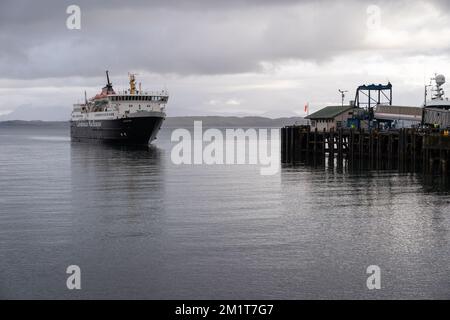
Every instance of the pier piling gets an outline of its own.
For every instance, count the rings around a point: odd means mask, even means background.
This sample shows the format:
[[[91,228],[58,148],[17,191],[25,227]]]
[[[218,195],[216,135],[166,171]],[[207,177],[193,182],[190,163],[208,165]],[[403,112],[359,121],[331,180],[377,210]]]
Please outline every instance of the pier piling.
[[[430,130],[416,129],[411,128],[385,131],[340,128],[336,130],[326,131],[311,130],[309,126],[288,126],[281,129],[281,162],[286,163],[309,163],[311,159],[315,165],[319,163],[325,163],[327,157],[329,166],[334,166],[335,160],[338,168],[344,167],[344,162],[353,167],[373,169],[397,169],[402,172],[411,171],[415,172],[421,170],[425,173],[438,173],[445,176],[449,174],[448,166],[450,151],[450,136]]]

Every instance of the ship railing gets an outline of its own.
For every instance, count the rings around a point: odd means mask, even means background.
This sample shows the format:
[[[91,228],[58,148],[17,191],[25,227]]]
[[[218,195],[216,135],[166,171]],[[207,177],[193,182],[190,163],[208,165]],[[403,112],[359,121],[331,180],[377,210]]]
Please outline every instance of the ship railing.
[[[148,96],[159,96],[164,97],[169,96],[169,94],[167,90],[155,91],[136,91],[136,93],[135,94],[131,94],[128,90],[125,90],[121,91],[117,91],[116,95],[133,95],[141,96],[139,95]]]

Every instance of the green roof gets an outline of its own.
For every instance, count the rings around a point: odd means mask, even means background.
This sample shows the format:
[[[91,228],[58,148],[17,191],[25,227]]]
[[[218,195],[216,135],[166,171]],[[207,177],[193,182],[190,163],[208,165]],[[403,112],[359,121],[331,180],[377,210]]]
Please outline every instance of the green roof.
[[[341,114],[348,111],[353,109],[353,107],[349,106],[328,106],[304,118],[309,119],[332,119]]]

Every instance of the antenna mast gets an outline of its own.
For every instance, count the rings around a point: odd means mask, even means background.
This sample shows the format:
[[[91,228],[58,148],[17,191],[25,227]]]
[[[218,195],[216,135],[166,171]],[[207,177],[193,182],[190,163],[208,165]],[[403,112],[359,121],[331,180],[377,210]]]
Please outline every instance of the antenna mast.
[[[347,90],[343,90],[339,89],[338,91],[342,94],[341,95],[342,100],[341,105],[344,106],[345,93],[349,92]]]

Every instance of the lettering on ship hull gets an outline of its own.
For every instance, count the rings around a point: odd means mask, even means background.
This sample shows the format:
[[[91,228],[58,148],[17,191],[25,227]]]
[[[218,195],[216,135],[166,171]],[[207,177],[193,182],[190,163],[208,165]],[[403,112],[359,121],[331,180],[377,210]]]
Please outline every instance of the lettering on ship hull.
[[[85,121],[81,122],[76,122],[76,126],[79,127],[101,127],[102,125],[102,123],[97,121]]]

